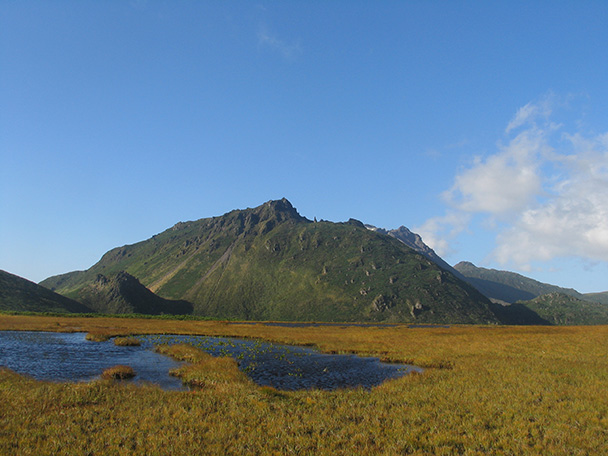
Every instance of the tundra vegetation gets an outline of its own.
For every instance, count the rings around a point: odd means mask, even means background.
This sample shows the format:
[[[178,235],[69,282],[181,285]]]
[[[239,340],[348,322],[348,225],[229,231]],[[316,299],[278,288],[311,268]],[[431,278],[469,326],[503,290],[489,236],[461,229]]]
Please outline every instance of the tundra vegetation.
[[[230,324],[222,322],[148,319],[72,318],[0,315],[0,330],[84,331],[111,336],[166,333],[259,338],[279,343],[315,346],[325,352],[365,354],[426,367],[425,372],[392,380],[372,389],[280,391],[258,387],[237,371],[234,360],[213,359],[189,347],[172,347],[172,355],[191,363],[176,373],[194,387],[189,391],[164,391],[153,385],[135,385],[104,380],[87,383],[57,383],[38,381],[0,368],[0,454],[90,454],[94,455],[217,454],[498,454],[608,455],[608,327],[476,326],[426,327],[281,327],[258,324]]]

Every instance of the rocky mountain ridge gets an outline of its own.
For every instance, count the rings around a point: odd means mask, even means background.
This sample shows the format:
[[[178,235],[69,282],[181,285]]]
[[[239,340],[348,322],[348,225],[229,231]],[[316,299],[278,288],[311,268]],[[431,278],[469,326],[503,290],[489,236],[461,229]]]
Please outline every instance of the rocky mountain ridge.
[[[219,318],[270,320],[365,321],[482,323],[497,323],[497,319],[490,309],[487,299],[470,286],[393,237],[366,229],[361,222],[354,220],[342,223],[315,222],[301,216],[286,198],[243,210],[234,210],[222,216],[179,223],[145,241],[112,249],[87,271],[78,271],[47,279],[40,284],[76,299],[82,299],[100,274],[107,277],[124,270],[136,278],[146,287],[164,299],[183,300],[193,304],[193,314]]]

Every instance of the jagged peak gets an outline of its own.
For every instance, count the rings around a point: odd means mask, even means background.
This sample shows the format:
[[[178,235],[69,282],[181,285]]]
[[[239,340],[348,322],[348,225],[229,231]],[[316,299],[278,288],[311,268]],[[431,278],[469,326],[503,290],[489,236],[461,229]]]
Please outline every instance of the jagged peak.
[[[259,216],[261,220],[266,219],[276,219],[279,223],[287,220],[306,221],[308,220],[299,214],[293,205],[285,198],[278,200],[270,200],[255,208],[251,209],[252,212]]]
[[[366,226],[360,221],[356,219],[352,218],[351,218],[344,224],[356,226],[362,228],[366,228]]]
[[[454,266],[455,268],[460,267],[476,267],[472,262],[466,261],[461,261]]]
[[[135,282],[139,283],[138,279],[127,272],[123,270],[113,274],[106,276],[102,274],[97,274],[95,282],[100,285],[105,285],[109,283],[122,283],[127,281],[131,282]]]

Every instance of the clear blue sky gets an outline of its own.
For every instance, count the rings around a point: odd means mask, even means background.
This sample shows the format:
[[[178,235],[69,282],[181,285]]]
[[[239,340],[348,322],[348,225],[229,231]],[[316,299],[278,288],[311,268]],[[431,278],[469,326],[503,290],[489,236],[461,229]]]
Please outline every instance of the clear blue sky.
[[[209,217],[286,196],[303,216],[342,222],[351,217],[380,227],[395,228],[404,225],[417,232],[451,264],[465,259],[481,266],[512,270],[540,280],[588,292],[608,289],[608,1],[467,2],[435,1],[109,1],[0,1],[0,268],[35,281],[67,271],[90,268],[109,248],[144,240],[180,221]]]

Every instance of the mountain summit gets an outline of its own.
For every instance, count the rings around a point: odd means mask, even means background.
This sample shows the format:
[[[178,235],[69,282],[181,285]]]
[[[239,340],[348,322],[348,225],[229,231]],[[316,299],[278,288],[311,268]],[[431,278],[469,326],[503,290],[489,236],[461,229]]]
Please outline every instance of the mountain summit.
[[[366,229],[361,222],[313,222],[301,216],[287,199],[266,202],[258,207],[228,212],[222,216],[180,223],[145,241],[116,248],[106,253],[99,262],[86,271],[79,271],[46,279],[42,285],[77,300],[94,284],[100,274],[107,278],[124,270],[163,299],[187,301],[192,304],[194,314],[213,317],[251,320],[368,321],[444,323],[496,323],[497,319],[489,308],[490,302],[472,287],[391,236]]]

